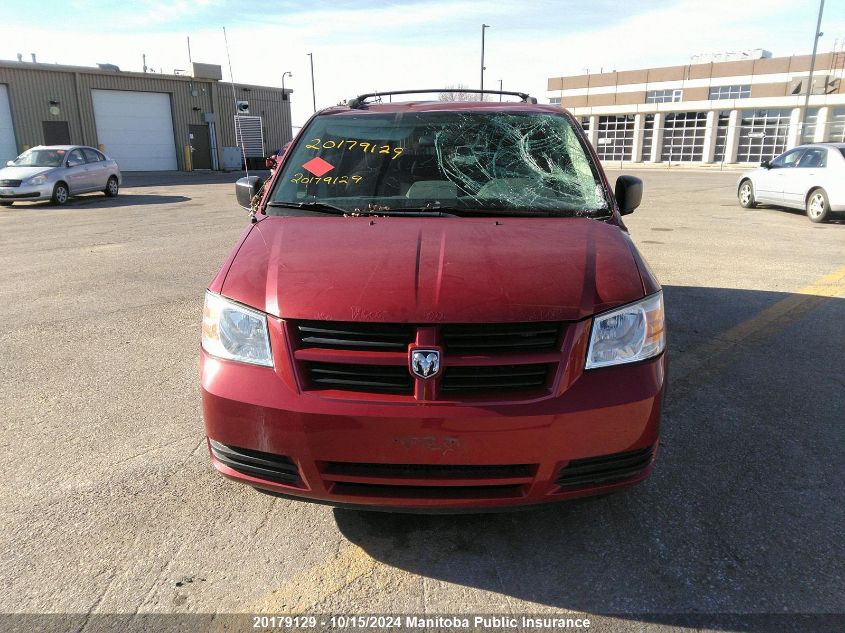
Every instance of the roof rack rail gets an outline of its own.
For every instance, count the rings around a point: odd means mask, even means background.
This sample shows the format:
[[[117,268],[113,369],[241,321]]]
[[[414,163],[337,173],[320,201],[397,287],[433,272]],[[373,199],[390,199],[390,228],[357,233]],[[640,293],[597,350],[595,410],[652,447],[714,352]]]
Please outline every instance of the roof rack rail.
[[[469,89],[457,88],[440,88],[436,89],[405,90],[381,92],[363,94],[351,99],[347,102],[348,108],[359,109],[365,105],[368,98],[398,95],[428,93],[459,93],[480,94],[503,95],[515,96],[520,97],[523,103],[537,104],[537,99],[526,93],[520,92],[492,90]]]

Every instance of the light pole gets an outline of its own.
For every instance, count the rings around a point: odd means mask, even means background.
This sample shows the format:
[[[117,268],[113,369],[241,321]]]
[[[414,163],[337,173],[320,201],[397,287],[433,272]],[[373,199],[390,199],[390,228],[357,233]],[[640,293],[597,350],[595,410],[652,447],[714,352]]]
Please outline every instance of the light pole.
[[[313,112],[316,112],[316,100],[315,93],[314,74],[313,57],[313,53],[308,53],[310,60],[311,75],[312,91],[312,100]]]
[[[292,78],[292,73],[289,71],[285,71],[282,76],[282,84],[283,100],[287,100],[287,97],[285,93],[285,77],[287,76]]]
[[[820,0],[818,19],[814,37],[814,42],[810,68],[806,93],[800,128],[799,144],[803,142],[803,138],[805,131],[806,122],[809,100],[812,89],[813,76],[819,38],[823,36],[823,32],[820,31],[824,5],[824,0]]]
[[[482,23],[481,59],[480,82],[480,89],[483,90],[484,88],[484,72],[486,68],[484,64],[485,50],[485,30],[491,26]],[[482,92],[481,96],[481,100],[484,101],[484,95]]]
[[[503,80],[501,79],[499,79],[499,93],[500,91],[499,98],[500,103],[502,100],[502,95],[501,93],[503,89]]]

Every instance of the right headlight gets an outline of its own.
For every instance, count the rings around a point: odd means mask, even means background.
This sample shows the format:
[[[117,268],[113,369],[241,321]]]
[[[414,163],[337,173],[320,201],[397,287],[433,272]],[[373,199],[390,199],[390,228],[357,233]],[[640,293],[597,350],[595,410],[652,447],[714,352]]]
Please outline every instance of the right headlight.
[[[273,363],[269,339],[266,316],[262,313],[226,299],[220,295],[207,291],[205,297],[202,325],[202,347],[207,353],[225,359],[272,367]]]
[[[665,323],[662,291],[621,308],[594,317],[593,322],[585,369],[597,368],[640,361],[659,355],[665,349]]]

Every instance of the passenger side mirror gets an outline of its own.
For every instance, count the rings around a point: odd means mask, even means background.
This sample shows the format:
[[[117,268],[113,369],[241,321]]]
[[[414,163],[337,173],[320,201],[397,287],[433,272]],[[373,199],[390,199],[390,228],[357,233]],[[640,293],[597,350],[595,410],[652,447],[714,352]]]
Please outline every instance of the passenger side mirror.
[[[6,166],[14,166],[15,164],[13,160],[9,160],[6,162]]]
[[[260,177],[256,176],[243,177],[236,181],[236,198],[239,206],[250,211],[252,201],[261,189],[264,183]]]
[[[763,160],[760,164],[760,166],[766,169],[770,169],[771,168],[770,161],[768,160]]]
[[[624,215],[632,213],[641,204],[643,189],[643,184],[642,180],[633,176],[623,175],[617,178],[614,191],[618,206],[619,206],[620,214]]]

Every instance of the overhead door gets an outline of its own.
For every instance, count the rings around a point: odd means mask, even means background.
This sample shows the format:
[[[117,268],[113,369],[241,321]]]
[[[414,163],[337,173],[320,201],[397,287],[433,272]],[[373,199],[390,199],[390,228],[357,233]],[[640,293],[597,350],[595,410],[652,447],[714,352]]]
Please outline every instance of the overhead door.
[[[98,142],[104,146],[106,154],[117,161],[122,171],[145,171],[174,170],[178,168],[171,110],[170,94],[164,93],[104,90],[92,90],[92,95]]]
[[[17,148],[9,103],[8,90],[6,85],[0,83],[0,167],[5,166],[6,161],[13,159],[18,155]]]

